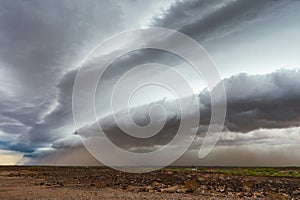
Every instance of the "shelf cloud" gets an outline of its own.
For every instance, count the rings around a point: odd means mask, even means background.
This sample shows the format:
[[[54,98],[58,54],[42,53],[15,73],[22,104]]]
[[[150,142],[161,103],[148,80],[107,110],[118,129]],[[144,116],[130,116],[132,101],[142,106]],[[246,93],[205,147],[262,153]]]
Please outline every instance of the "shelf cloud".
[[[231,147],[235,158],[229,158],[236,161],[247,152],[252,152],[247,145],[254,144],[259,146],[258,151],[269,152],[260,157],[258,152],[252,154],[256,164],[276,151],[283,161],[278,164],[300,164],[299,160],[291,153],[289,158],[283,159],[287,151],[299,152],[294,143],[299,140],[300,102],[300,73],[299,44],[300,40],[299,15],[300,2],[295,0],[280,1],[276,0],[196,0],[180,1],[176,0],[140,2],[131,0],[123,1],[106,1],[88,0],[84,2],[78,0],[70,1],[15,1],[3,0],[0,5],[0,157],[2,151],[16,152],[18,156],[22,154],[24,158],[19,163],[50,163],[57,159],[62,161],[70,155],[68,164],[83,164],[87,163],[98,164],[83,148],[76,129],[82,128],[90,135],[97,134],[97,123],[102,124],[105,133],[114,143],[130,151],[137,152],[152,151],[169,142],[173,137],[180,123],[180,115],[176,101],[166,98],[155,98],[149,102],[151,95],[146,96],[142,103],[131,108],[131,113],[135,122],[141,125],[149,124],[148,107],[154,104],[162,104],[167,110],[166,124],[158,135],[145,140],[134,138],[123,132],[114,121],[112,114],[108,108],[112,88],[122,75],[134,67],[149,62],[165,64],[184,73],[191,83],[193,88],[199,92],[197,96],[200,104],[200,110],[191,109],[191,117],[195,111],[202,115],[197,128],[198,132],[195,142],[179,162],[195,162],[195,149],[199,149],[210,121],[211,111],[209,91],[195,80],[195,73],[188,70],[189,66],[176,56],[163,52],[149,49],[133,52],[121,57],[108,68],[95,97],[97,103],[96,108],[99,113],[98,122],[89,122],[85,127],[76,127],[73,121],[72,110],[72,92],[75,78],[84,57],[98,44],[114,34],[140,27],[162,27],[176,30],[189,36],[203,45],[215,62],[223,81],[227,97],[227,112],[225,125],[216,149],[203,163],[221,164],[226,162],[226,155],[232,150],[220,150]],[[174,82],[167,72],[154,73],[150,70],[142,74],[138,74],[132,80],[142,79],[146,76],[157,76]],[[117,44],[116,50],[131,42],[144,42],[135,37],[136,40],[126,41],[122,44]],[[76,162],[75,153],[83,152],[84,160]],[[154,113],[157,120],[161,119],[161,113]],[[128,128],[132,124],[123,121]],[[122,116],[125,110],[121,110],[118,114]],[[264,150],[261,145],[267,145]]]

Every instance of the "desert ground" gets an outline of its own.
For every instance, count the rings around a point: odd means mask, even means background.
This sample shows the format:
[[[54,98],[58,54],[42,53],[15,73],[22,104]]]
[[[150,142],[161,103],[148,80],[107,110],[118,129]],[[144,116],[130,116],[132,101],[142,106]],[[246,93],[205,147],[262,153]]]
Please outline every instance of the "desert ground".
[[[152,172],[139,174],[121,172],[111,169],[103,167],[58,167],[36,166],[2,166],[0,169],[0,199],[65,199],[300,199],[300,169],[296,168],[231,168],[201,167],[194,168],[178,167],[167,168]]]

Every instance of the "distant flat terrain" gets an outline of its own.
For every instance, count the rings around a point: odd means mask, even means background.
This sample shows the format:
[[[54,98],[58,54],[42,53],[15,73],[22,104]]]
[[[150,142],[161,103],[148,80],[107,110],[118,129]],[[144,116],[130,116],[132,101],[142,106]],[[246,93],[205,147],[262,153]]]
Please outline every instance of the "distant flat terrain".
[[[4,167],[0,167],[0,199],[91,199],[300,199],[300,168],[218,168],[214,167],[196,168],[187,168],[183,167],[167,168],[149,173],[139,174],[126,173],[102,167],[45,167],[35,166],[29,167],[10,166]]]

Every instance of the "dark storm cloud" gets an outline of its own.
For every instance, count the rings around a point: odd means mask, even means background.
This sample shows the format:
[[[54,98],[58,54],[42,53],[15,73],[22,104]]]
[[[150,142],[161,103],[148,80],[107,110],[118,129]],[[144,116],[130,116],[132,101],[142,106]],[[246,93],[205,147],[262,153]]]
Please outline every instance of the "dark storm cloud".
[[[186,34],[196,40],[201,41],[211,39],[218,37],[225,36],[240,28],[249,22],[261,19],[271,11],[278,11],[279,8],[287,4],[289,1],[284,2],[273,0],[259,1],[261,0],[224,0],[192,0],[188,1],[176,1],[158,17],[154,16],[149,26],[160,27],[173,29]],[[152,50],[142,50],[127,55],[113,63],[105,77],[113,84],[113,76],[116,79],[130,68],[145,63],[154,62],[158,62],[171,65],[175,65],[184,61],[165,52]]]
[[[116,5],[112,6],[110,3],[105,4],[105,10],[101,2],[89,1],[84,3],[80,1],[53,1],[49,2],[33,1],[2,1],[0,8],[0,26],[1,32],[0,36],[1,50],[0,54],[2,65],[7,66],[19,83],[25,85],[26,92],[34,91],[34,93],[45,89],[49,93],[49,88],[61,75],[61,71],[65,70],[66,65],[73,65],[69,61],[79,55],[78,49],[88,41],[95,38],[95,34],[104,35],[117,28],[118,24],[112,24],[107,21],[107,13],[111,13],[115,14],[115,19],[119,18],[118,13],[119,11]],[[99,27],[105,25],[105,34]],[[92,14],[97,12],[97,15]],[[54,94],[48,94],[50,96]]]
[[[299,97],[297,93],[290,94],[291,87],[298,83],[297,80],[298,71],[279,71],[272,74],[256,76],[244,74],[238,75],[224,81],[228,98],[228,112],[225,125],[228,130],[239,132],[247,132],[261,128],[284,128],[292,126],[298,126],[299,116],[297,101]],[[176,29],[200,41],[224,36],[232,32],[237,30],[246,24],[262,18],[271,12],[275,11],[288,2],[272,1],[242,1],[199,1],[177,2],[159,18],[155,18],[152,25]],[[124,148],[136,150],[136,148],[143,151],[143,147],[151,151],[153,147],[166,144],[174,137],[179,121],[177,116],[168,118],[167,124],[157,137],[153,137],[145,141],[128,136],[113,123],[112,116],[108,116],[100,120],[108,137],[115,143]],[[120,59],[109,71],[107,85],[112,85],[117,79],[126,69],[151,60],[161,60],[171,62],[170,56],[162,56],[161,53],[153,52],[139,52],[137,54]],[[204,91],[200,96],[201,102],[205,105],[201,111],[201,120],[200,125],[209,123],[210,117],[210,104],[207,98],[209,94]],[[273,85],[283,91],[284,95],[273,97],[278,91],[273,88],[268,88],[269,85]],[[297,75],[286,80],[285,76],[294,74],[296,72]],[[97,130],[87,126],[87,129],[95,134]],[[63,148],[63,142],[55,148]],[[204,133],[205,128],[199,132]],[[121,65],[123,70],[118,70]],[[291,104],[285,105],[285,101]],[[284,112],[288,116],[282,116]],[[238,91],[241,93],[236,93],[233,91]],[[236,90],[237,86],[240,90]],[[142,124],[147,122],[139,122]]]
[[[62,126],[67,126],[72,119],[70,113],[72,84],[74,79],[74,71],[65,76],[63,74],[70,69],[75,68],[82,55],[87,53],[95,41],[99,42],[120,28],[122,12],[117,4],[113,2],[94,1],[90,0],[86,2],[78,1],[8,1],[1,1],[0,8],[0,51],[1,67],[5,69],[3,74],[7,84],[14,89],[6,88],[1,92],[0,115],[1,122],[0,129],[8,134],[15,134],[9,139],[1,137],[7,149],[25,152],[31,151],[44,145],[49,146],[49,143],[63,134],[57,130]],[[111,20],[110,15],[114,15],[113,24]],[[72,80],[66,81],[72,75]]]
[[[293,70],[281,70],[265,75],[257,75],[239,74],[223,80],[227,96],[227,101],[228,105],[225,126],[224,140],[220,143],[229,145],[248,142],[250,143],[261,142],[268,143],[267,139],[271,137],[279,138],[291,131],[282,130],[278,136],[278,130],[273,133],[275,128],[285,128],[296,127],[300,125],[300,92],[298,88],[300,87],[300,68]],[[136,107],[130,111],[131,116],[134,121],[140,125],[147,125],[149,122],[149,108],[153,104],[159,104],[165,107],[168,114],[165,126],[158,134],[147,139],[143,139],[135,138],[126,134],[119,128],[114,119],[113,115],[109,115],[99,120],[99,123],[107,136],[110,140],[119,146],[129,149],[157,147],[167,144],[175,136],[181,118],[179,109],[176,102],[168,101],[158,101],[148,105]],[[202,138],[205,131],[210,120],[210,109],[211,109],[209,92],[205,89],[199,96],[201,104],[200,108],[201,118],[199,125],[199,137]],[[90,137],[99,134],[98,123],[84,127],[81,131],[83,137]],[[159,121],[162,121],[161,117],[161,113],[156,113],[153,117]],[[299,131],[293,131],[293,138],[299,137]],[[127,121],[122,121],[127,127],[133,126]],[[116,113],[116,115],[125,115],[126,110]],[[267,131],[255,131],[263,128]],[[193,117],[193,111],[191,115],[186,117]],[[268,132],[267,129],[273,129]],[[289,140],[289,143],[293,140]]]
[[[294,70],[281,70],[265,75],[256,75],[240,74],[224,80],[223,83],[225,87],[227,95],[227,107],[226,126],[230,131],[246,132],[261,128],[283,128],[295,126],[299,126],[300,114],[300,89],[299,91],[300,83],[300,72],[299,68]],[[201,102],[209,109],[209,95],[206,90],[200,96]]]
[[[283,6],[287,4],[287,2],[283,2],[270,0],[264,1],[256,1],[244,0],[234,1],[230,0],[226,1],[215,0],[211,1],[203,0],[205,1],[177,1],[172,4],[172,6],[163,12],[160,17],[154,17],[150,25],[174,29],[187,34],[188,35],[199,41],[208,40],[227,35],[253,21],[261,19],[269,13],[277,11]],[[98,110],[106,111],[110,101],[111,93],[112,89],[120,77],[129,70],[136,66],[146,63],[154,62],[175,66],[185,61],[182,60],[182,59],[168,53],[160,51],[147,49],[130,53],[117,59],[106,71],[99,84],[106,85],[98,89],[100,98],[97,101]],[[159,41],[160,38],[156,39],[160,42],[168,42],[168,38],[164,41]],[[145,40],[135,41],[137,43],[145,42]],[[101,54],[99,58],[95,58],[101,62]]]
[[[129,111],[134,123],[136,123],[140,126],[147,126],[150,122],[149,108],[155,104],[164,106],[167,116],[166,118],[167,120],[161,131],[154,136],[147,138],[139,138],[131,136],[124,132],[115,121],[114,116],[110,114],[99,120],[99,122],[91,125],[83,128],[83,130],[80,130],[80,134],[83,138],[87,137],[87,139],[92,136],[97,135],[99,132],[98,123],[101,127],[103,131],[110,140],[115,144],[125,149],[131,150],[136,147],[141,147],[137,150],[140,150],[145,148],[149,148],[153,151],[153,147],[167,144],[174,136],[178,128],[180,120],[180,114],[176,108],[178,108],[178,102],[172,102],[161,100],[148,105],[145,105],[133,108]],[[152,112],[151,119],[152,117],[152,123],[159,125],[164,121],[165,117],[163,113],[159,112]],[[133,125],[125,119],[123,119],[122,119],[121,123],[122,127],[130,128]],[[126,115],[127,110],[123,110],[115,114],[122,118]]]
[[[71,107],[72,97],[72,88],[76,73],[76,71],[74,70],[69,72],[62,78],[57,86],[58,92],[57,104],[54,109],[45,115],[40,122],[36,122],[31,126],[27,132],[23,132],[23,134],[19,135],[18,141],[9,150],[19,150],[15,148],[21,144],[23,149],[26,147],[31,150],[48,144],[62,137],[67,137],[68,134],[61,135],[63,134],[59,130],[61,126],[67,126],[72,123],[72,111]]]
[[[11,81],[18,89],[14,91],[14,98],[9,98],[7,94],[0,94],[0,118],[4,123],[0,127],[1,131],[19,134],[13,140],[5,141],[0,140],[0,144],[8,149],[24,152],[34,152],[38,147],[50,146],[55,149],[72,148],[80,143],[72,143],[71,130],[67,134],[59,129],[72,123],[71,96],[76,70],[70,71],[94,44],[122,29],[122,12],[116,2],[112,1],[38,1],[6,1],[0,3],[0,52],[1,64],[12,74]],[[229,130],[245,132],[259,128],[270,128],[296,126],[299,120],[298,95],[295,85],[299,83],[295,74],[299,75],[299,71],[282,71],[263,76],[238,75],[224,81],[228,95],[228,114],[226,124]],[[200,41],[224,36],[261,17],[292,1],[282,1],[268,0],[264,1],[252,0],[225,1],[217,0],[207,0],[203,1],[177,1],[159,17],[155,17],[150,25],[176,29]],[[104,91],[102,101],[109,98],[108,94],[118,77],[131,67],[151,61],[159,61],[167,63],[174,61],[170,56],[162,56],[160,52],[153,52],[143,53],[139,52],[134,56],[130,56],[114,63],[107,73]],[[172,138],[179,121],[177,116],[173,116],[168,119],[168,124],[163,131],[165,134],[164,138],[153,138],[140,145],[149,147],[166,143]],[[107,133],[113,141],[126,148],[132,148],[138,141],[126,136],[120,137],[121,130],[113,124],[105,124]],[[210,101],[203,101],[205,107],[201,110],[204,124],[209,121]],[[207,94],[203,92],[199,99],[207,99]],[[110,115],[105,119],[111,119]],[[242,89],[237,90],[237,86]]]
[[[75,67],[73,66],[64,66],[74,64],[68,59],[74,59],[74,57],[80,55],[79,48],[85,48],[86,43],[97,38],[97,37],[110,34],[109,32],[115,30],[120,27],[118,23],[109,23],[108,14],[114,14],[115,20],[120,19],[120,10],[116,4],[106,3],[99,1],[90,1],[84,3],[80,1],[53,1],[49,2],[31,1],[2,1],[0,9],[1,13],[0,23],[1,31],[1,54],[0,54],[2,65],[6,65],[23,84],[29,88],[39,89],[39,87],[54,83],[50,82],[53,78],[56,80],[61,76],[60,72],[67,69],[63,67]],[[100,27],[105,26],[105,33]]]

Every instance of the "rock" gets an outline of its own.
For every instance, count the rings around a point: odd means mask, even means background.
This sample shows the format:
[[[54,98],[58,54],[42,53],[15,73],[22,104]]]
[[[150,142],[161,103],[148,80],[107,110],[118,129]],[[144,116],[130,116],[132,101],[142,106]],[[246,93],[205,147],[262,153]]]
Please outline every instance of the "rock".
[[[186,193],[184,194],[188,193],[192,193],[195,191],[189,188],[181,188],[179,189],[175,192],[180,193]]]
[[[56,185],[63,186],[65,185],[61,182],[56,182]]]
[[[219,186],[217,187],[217,191],[222,192],[222,193],[225,192],[226,188],[226,186],[222,185],[224,186]]]
[[[278,191],[276,190],[278,189],[274,187],[270,187],[270,190],[274,192]]]
[[[283,193],[287,190],[285,189],[278,189],[279,194],[280,193]]]
[[[265,196],[260,192],[254,192],[253,195],[254,198],[262,198]]]
[[[300,196],[300,190],[296,190],[292,192],[293,196]]]
[[[157,187],[158,187],[162,184],[161,183],[157,181],[153,181],[152,184],[152,186]]]
[[[159,190],[160,192],[165,193],[174,193],[178,191],[178,189],[181,189],[177,186],[173,186],[168,188],[163,188]]]
[[[149,192],[149,189],[145,188],[141,188],[137,191],[140,192]]]
[[[243,186],[243,191],[248,192],[252,191],[251,190],[251,188],[247,186]]]
[[[199,188],[201,190],[207,190],[209,188],[205,185],[200,185]]]
[[[231,187],[233,186],[229,186],[226,188],[226,192],[231,192],[234,193],[238,191],[234,188]],[[240,191],[239,189],[238,193]]]

